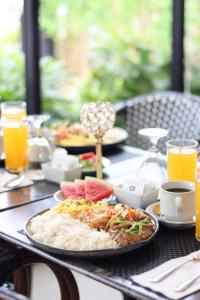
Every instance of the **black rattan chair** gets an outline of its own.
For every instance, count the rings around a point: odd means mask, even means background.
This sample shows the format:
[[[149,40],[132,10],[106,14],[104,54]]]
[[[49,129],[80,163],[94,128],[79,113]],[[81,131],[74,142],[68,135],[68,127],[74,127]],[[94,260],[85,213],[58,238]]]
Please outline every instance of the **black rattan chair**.
[[[170,130],[168,136],[159,142],[159,148],[163,154],[166,152],[166,140],[174,138],[191,138],[200,141],[200,97],[190,94],[168,91],[170,92],[160,92],[139,96],[119,104],[116,107],[118,114],[124,113],[126,114],[128,137],[127,144],[144,149],[148,149],[149,145],[148,141],[143,137],[138,135],[138,130],[143,128],[158,127]]]
[[[21,262],[20,261],[18,254],[18,249],[15,248],[11,246],[7,243],[2,240],[0,240],[0,286],[1,286],[6,282],[10,280],[14,271],[15,270],[20,267]]]
[[[20,298],[14,298],[15,294],[13,292],[13,299],[26,299],[28,299],[24,297],[29,297],[30,293],[31,285],[30,279],[31,276],[29,267],[33,264],[38,263],[43,263],[47,265],[53,272],[58,282],[60,289],[61,296],[61,300],[67,300],[65,299],[74,300],[79,300],[79,294],[77,285],[75,280],[70,270],[67,270],[66,268],[30,252],[27,250],[15,247],[15,246],[5,241],[0,239],[0,286],[11,279],[11,276],[13,276],[13,282],[14,288],[16,292],[25,296]],[[8,296],[12,296],[8,289],[6,294],[6,289],[1,289],[2,293],[2,299],[10,299]],[[0,294],[0,300],[1,300],[1,292]],[[5,294],[3,298],[3,292]]]

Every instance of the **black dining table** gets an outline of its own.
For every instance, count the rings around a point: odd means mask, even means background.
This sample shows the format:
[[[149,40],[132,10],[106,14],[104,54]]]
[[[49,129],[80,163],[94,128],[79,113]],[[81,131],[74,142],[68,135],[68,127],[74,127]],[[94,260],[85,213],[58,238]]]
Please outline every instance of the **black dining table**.
[[[116,256],[100,258],[80,258],[56,255],[40,249],[32,244],[27,238],[24,232],[24,225],[31,216],[38,212],[51,207],[58,203],[53,198],[54,193],[59,190],[59,185],[43,180],[45,181],[35,182],[33,185],[6,192],[0,193],[0,243],[4,240],[13,245],[24,248],[69,270],[75,271],[81,274],[93,279],[122,292],[125,299],[149,299],[162,300],[167,298],[160,294],[143,287],[135,283],[131,280],[131,276],[145,272],[171,259],[186,255],[192,252],[200,249],[200,244],[195,240],[194,233],[194,228],[190,228],[182,230],[167,228],[161,225],[157,236],[149,243],[145,246],[127,253]],[[104,153],[104,155],[110,159],[112,164],[106,169],[104,175],[107,180],[111,182],[119,182],[124,180],[122,179],[134,173],[137,159],[141,159],[141,155],[145,152],[142,150],[127,146],[119,146]],[[200,292],[198,292],[185,298],[185,299],[190,300],[200,299]]]

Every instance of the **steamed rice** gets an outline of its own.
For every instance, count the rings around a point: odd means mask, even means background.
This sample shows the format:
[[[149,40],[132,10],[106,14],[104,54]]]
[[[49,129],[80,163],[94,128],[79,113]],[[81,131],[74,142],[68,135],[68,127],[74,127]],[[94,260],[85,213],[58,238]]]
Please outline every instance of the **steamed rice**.
[[[80,220],[71,218],[69,215],[58,214],[52,211],[48,211],[41,215],[34,217],[31,221],[29,231],[33,239],[50,246],[61,249],[77,251],[94,250],[114,248],[118,247],[117,243],[111,239],[110,234],[104,231],[98,231],[85,223],[82,223]]]

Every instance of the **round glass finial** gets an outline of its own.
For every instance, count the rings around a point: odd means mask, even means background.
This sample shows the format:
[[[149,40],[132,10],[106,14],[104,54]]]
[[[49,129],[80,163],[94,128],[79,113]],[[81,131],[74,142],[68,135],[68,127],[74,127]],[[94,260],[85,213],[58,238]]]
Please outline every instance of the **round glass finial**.
[[[95,137],[99,136],[103,136],[108,130],[112,128],[115,122],[116,118],[116,113],[114,108],[112,104],[108,102],[100,102],[94,103],[96,102],[91,102],[84,105],[81,111],[81,122],[88,132],[95,136]]]

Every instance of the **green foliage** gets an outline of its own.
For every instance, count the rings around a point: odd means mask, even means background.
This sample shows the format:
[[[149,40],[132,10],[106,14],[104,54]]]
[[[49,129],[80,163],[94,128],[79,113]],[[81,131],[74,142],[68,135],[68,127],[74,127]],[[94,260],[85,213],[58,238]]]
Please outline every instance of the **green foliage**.
[[[73,102],[65,98],[61,95],[60,88],[60,82],[68,76],[70,75],[65,72],[62,63],[51,57],[45,57],[41,58],[40,62],[41,74],[41,83],[42,105],[43,111],[50,114],[53,119],[64,119],[70,115],[72,118],[76,119],[77,110],[77,106],[73,104]],[[16,100],[25,100],[25,73],[25,67],[24,56],[20,51],[16,51],[3,56],[1,52],[2,58],[0,68],[5,71],[0,72],[0,93],[1,101]]]
[[[72,40],[84,33],[88,40],[90,69],[88,78],[82,81],[66,71],[62,63],[50,57],[42,58],[40,62],[42,74],[41,79],[41,86],[43,111],[51,114],[53,119],[68,118],[78,120],[81,103],[89,101],[106,100],[113,102],[156,90],[169,89],[169,61],[171,45],[171,0],[162,1],[152,0],[57,0],[41,0],[41,5],[39,21],[43,31],[56,42]],[[3,100],[18,99],[25,99],[24,68],[24,58],[19,49],[14,53],[0,52],[0,68],[5,71],[0,73],[0,94]],[[68,79],[76,89],[76,99],[71,100],[62,87],[63,83],[66,84]],[[10,35],[5,43],[16,45],[20,39],[19,31]]]
[[[169,88],[169,61],[171,45],[171,0],[157,2],[156,0],[142,0],[138,1],[126,0],[75,0],[41,0],[40,24],[45,32],[56,41],[63,38],[79,36],[82,32],[87,34],[90,51],[89,63],[90,67],[89,77],[84,80],[78,88],[81,102],[105,100],[113,102],[130,98],[136,95]]]
[[[133,38],[138,42],[141,38],[141,33],[143,40],[151,43],[157,45],[156,37],[165,41],[170,39],[171,13],[172,1],[170,0],[161,1],[153,0],[96,0],[41,0],[40,20],[40,24],[43,30],[51,37],[55,39],[62,37],[66,37],[77,33],[101,30],[101,31],[106,32],[114,38],[119,39],[125,36],[129,37],[133,42]],[[160,44],[162,50],[167,49],[166,45]]]
[[[21,52],[12,52],[2,58],[1,61],[0,67],[2,71],[0,73],[0,94],[1,100],[24,100],[25,98],[25,92],[24,71],[24,58]]]
[[[166,62],[164,65],[158,66],[153,60],[152,53],[149,49],[140,47],[134,48],[130,45],[127,46],[123,52],[109,49],[107,48],[98,49],[91,61],[91,71],[90,76],[87,82],[83,84],[83,87],[81,93],[81,99],[83,102],[92,101],[100,101],[98,100],[115,102],[124,99],[128,99],[137,95],[159,90],[164,90],[169,88],[169,66]]]

